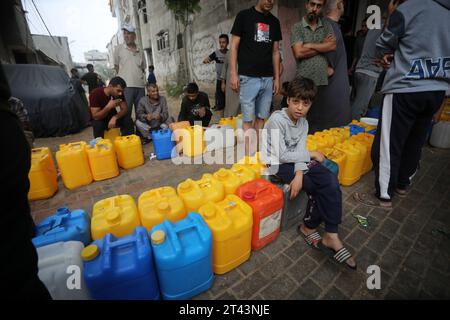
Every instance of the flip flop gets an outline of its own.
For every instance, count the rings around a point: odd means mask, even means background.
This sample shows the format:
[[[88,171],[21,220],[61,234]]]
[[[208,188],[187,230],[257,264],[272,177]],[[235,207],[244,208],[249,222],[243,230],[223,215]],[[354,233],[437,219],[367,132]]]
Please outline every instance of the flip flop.
[[[386,210],[392,210],[392,203],[390,202],[384,202],[379,200],[379,199],[372,195],[366,193],[362,193],[356,192],[353,195],[353,199],[358,202],[364,205],[375,208],[380,208]]]
[[[408,194],[408,191],[406,189],[402,189],[396,188],[394,192],[395,192],[395,194],[401,198],[405,198]]]
[[[353,266],[349,265],[346,261],[352,257],[352,255],[350,252],[347,248],[343,247],[339,250],[335,251],[335,250],[326,246],[321,242],[320,241],[319,248],[326,252],[332,259],[335,262],[341,265],[344,264],[349,268],[352,270],[357,270],[357,265]]]
[[[320,250],[319,249],[318,244],[321,242],[322,238],[318,232],[316,231],[308,235],[306,235],[301,231],[301,227],[299,226],[297,229],[297,231],[302,237],[308,245],[314,249]]]

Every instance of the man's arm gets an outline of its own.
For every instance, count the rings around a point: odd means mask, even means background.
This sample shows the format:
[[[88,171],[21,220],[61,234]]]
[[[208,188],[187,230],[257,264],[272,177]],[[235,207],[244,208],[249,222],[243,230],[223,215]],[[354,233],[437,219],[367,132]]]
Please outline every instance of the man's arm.
[[[178,117],[178,121],[184,121],[189,120],[187,116],[187,107],[186,103],[183,98],[183,100],[181,104],[180,112]]]
[[[160,113],[161,118],[160,122],[163,123],[165,123],[169,117],[168,107],[167,104],[167,99],[166,101],[165,97],[160,97],[161,101],[161,115]]]
[[[292,46],[292,51],[294,56],[297,60],[300,59],[305,59],[310,58],[319,54],[319,52],[313,49],[306,47],[304,43],[300,42],[298,42],[293,45]]]
[[[403,15],[399,10],[395,10],[391,15],[387,26],[376,43],[377,50],[383,55],[387,53],[391,53],[398,49],[399,43],[399,39],[404,36],[405,32],[405,20]]]
[[[335,51],[337,46],[336,42],[336,38],[332,35],[330,34],[325,38],[323,42],[319,43],[307,43],[304,45],[306,48],[314,50],[319,53],[326,53],[331,51]]]
[[[136,116],[141,122],[146,123],[147,121],[147,115],[143,99],[141,99],[138,103],[138,105],[136,109]],[[142,97],[145,98],[145,97],[146,96]]]
[[[203,62],[204,64],[208,64],[212,62],[213,61],[215,61],[216,57],[215,52],[213,52],[213,53],[209,55],[209,56],[205,58]]]
[[[273,91],[275,95],[277,95],[279,90],[280,72],[280,58],[279,43],[280,42],[276,41],[273,43],[272,50],[272,54],[273,74]]]
[[[240,37],[235,35],[232,35],[229,61],[230,75],[230,84],[232,89],[237,92],[238,91],[240,86],[238,74],[237,63],[238,50],[240,43]]]

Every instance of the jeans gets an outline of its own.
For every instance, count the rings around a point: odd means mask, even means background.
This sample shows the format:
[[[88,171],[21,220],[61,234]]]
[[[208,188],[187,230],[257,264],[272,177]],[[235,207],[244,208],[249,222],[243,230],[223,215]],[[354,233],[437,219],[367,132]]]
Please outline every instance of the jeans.
[[[266,119],[270,116],[270,112],[273,90],[273,77],[250,77],[241,75],[239,76],[240,84],[240,104],[244,122],[252,122],[255,118],[255,116],[260,119]]]

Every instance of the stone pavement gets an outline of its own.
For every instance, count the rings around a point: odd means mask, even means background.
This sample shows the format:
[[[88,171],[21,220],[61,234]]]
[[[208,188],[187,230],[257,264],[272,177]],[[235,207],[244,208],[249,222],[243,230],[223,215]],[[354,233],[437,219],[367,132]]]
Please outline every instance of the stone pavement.
[[[405,199],[396,198],[392,212],[359,206],[351,197],[354,191],[371,191],[373,184],[373,173],[368,174],[352,187],[342,187],[344,205],[343,222],[340,228],[340,234],[345,244],[356,256],[358,271],[354,271],[335,264],[321,252],[309,248],[293,229],[281,233],[276,241],[257,252],[252,253],[250,260],[225,275],[216,276],[213,288],[194,299],[419,299],[450,299],[450,150],[442,150],[426,147],[423,152],[421,168],[415,178],[414,187]],[[126,171],[122,170],[119,177],[101,182],[94,182],[87,186],[71,191],[65,188],[59,178],[59,192],[51,199],[31,202],[32,215],[36,223],[51,214],[60,206],[67,205],[72,209],[81,208],[90,213],[93,205],[96,201],[118,194],[129,194],[136,199],[144,191],[165,185],[176,187],[178,183],[189,177],[197,180],[204,173],[217,171],[222,165],[174,165],[170,160],[160,161],[147,159],[153,147],[149,144],[144,147],[146,162],[143,166]],[[38,139],[35,146],[49,146],[55,153],[60,143],[91,139],[91,127],[81,133],[61,138]],[[368,290],[366,284],[368,276],[366,270],[369,265],[378,265],[381,269],[381,290]],[[360,214],[369,218],[370,227],[366,229],[359,225],[351,214]]]

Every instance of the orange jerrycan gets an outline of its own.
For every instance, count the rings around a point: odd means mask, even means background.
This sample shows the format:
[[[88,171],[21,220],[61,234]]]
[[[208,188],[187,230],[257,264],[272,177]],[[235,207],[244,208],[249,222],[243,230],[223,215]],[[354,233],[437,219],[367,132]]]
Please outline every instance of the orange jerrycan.
[[[224,185],[226,195],[227,194],[235,194],[236,189],[242,184],[241,180],[233,171],[229,169],[222,168],[213,174],[214,178],[219,181]]]
[[[356,182],[360,179],[363,166],[364,160],[365,155],[357,148],[353,145],[347,141],[336,145],[335,149],[340,151],[344,153],[346,157],[344,168],[343,167],[340,183],[344,186],[350,186]]]
[[[59,151],[56,152],[56,158],[64,185],[69,189],[74,189],[91,183],[93,179],[86,150],[86,142],[79,142],[60,145]]]
[[[251,245],[253,218],[252,208],[237,196],[229,194],[224,200],[217,203],[210,202],[199,208],[199,214],[201,215],[211,231],[213,240],[212,252],[213,258],[213,271],[217,274],[224,274],[230,271],[249,259],[251,252]]]
[[[205,144],[203,136],[204,132],[203,127],[196,125],[186,128],[182,133],[183,151],[184,156],[193,157],[203,154],[205,150]]]
[[[104,139],[106,139],[110,141],[112,145],[113,145],[116,138],[117,137],[121,136],[120,128],[112,128],[108,130],[105,130],[104,135]]]
[[[176,193],[175,189],[171,187],[160,187],[162,188],[153,189],[145,192],[140,195],[138,201],[138,208],[142,225],[149,231],[155,226],[167,219],[173,222],[175,222],[185,218],[187,214],[183,201]]]
[[[235,193],[253,209],[252,250],[258,250],[276,239],[280,232],[281,217],[283,206],[283,191],[273,184],[263,179],[257,179],[240,186]]]
[[[238,176],[242,184],[243,184],[256,179],[256,172],[245,165],[241,164],[233,164],[230,170],[237,176]]]
[[[133,198],[128,195],[120,195],[112,197],[100,201],[94,204],[92,213],[91,226],[91,234],[93,241],[102,238],[107,234],[110,233],[117,237],[123,237],[129,235],[131,235],[136,227],[141,225],[137,209]]]
[[[50,197],[54,195],[58,189],[57,177],[56,172],[53,161],[50,154],[41,151],[39,150],[35,152],[33,148],[32,152],[31,165],[30,170],[28,175],[30,183],[30,188],[28,194],[28,200],[36,200],[45,199]]]
[[[172,130],[174,139],[176,143],[176,149],[178,154],[180,154],[183,150],[183,141],[182,143],[183,135],[183,129],[190,127],[190,125],[189,121],[180,121],[182,122],[177,122],[169,124],[169,128]]]
[[[369,149],[364,142],[354,139],[351,138],[348,142],[356,148],[360,150],[360,151],[363,156],[363,163],[361,169],[361,176],[365,174],[366,173],[365,169],[366,170],[370,171],[371,168],[366,167],[370,164],[370,158]]]
[[[109,140],[105,139],[100,139],[93,147],[89,146],[87,148],[87,152],[92,174],[95,181],[99,181],[115,177],[119,175],[119,170],[116,155],[112,144]]]
[[[136,135],[129,135],[127,136],[121,136],[116,138],[114,142],[115,149],[117,156],[118,162],[120,167],[124,169],[130,169],[144,164],[144,159],[142,147],[140,138]]]

